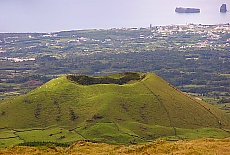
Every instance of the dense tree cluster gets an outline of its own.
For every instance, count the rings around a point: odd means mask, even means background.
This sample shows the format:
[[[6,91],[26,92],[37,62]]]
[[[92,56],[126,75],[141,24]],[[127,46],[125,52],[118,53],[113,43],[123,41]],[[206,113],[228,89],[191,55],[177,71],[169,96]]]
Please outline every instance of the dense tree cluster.
[[[80,84],[85,85],[102,84],[117,84],[121,85],[125,84],[130,81],[133,80],[140,80],[145,77],[144,76],[140,76],[140,74],[136,73],[129,72],[125,72],[123,77],[122,75],[122,77],[117,79],[115,78],[106,77],[98,78],[92,77],[85,75],[67,75],[67,78],[72,81],[74,81]]]

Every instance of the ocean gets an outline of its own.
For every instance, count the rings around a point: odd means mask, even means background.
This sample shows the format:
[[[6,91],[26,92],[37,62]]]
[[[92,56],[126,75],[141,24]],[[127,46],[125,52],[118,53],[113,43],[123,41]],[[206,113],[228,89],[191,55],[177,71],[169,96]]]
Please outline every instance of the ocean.
[[[230,10],[230,0],[0,0],[0,32],[52,32],[68,30],[91,29],[101,29],[139,27],[148,27],[151,23],[152,26],[167,25],[184,25],[190,23],[207,25],[214,24],[221,24],[230,23],[230,12],[224,13],[219,12],[220,7],[223,3],[227,4],[227,9]],[[175,7],[193,7],[202,9],[200,13],[190,14],[181,14],[175,13]]]

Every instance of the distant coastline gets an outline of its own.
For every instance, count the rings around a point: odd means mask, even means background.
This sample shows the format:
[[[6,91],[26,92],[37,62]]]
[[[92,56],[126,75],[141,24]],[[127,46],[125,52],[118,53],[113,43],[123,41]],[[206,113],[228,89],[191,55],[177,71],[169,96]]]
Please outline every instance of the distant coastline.
[[[230,23],[230,1],[220,1],[214,0],[210,1],[204,0],[180,0],[170,1],[172,0],[154,1],[144,0],[136,2],[130,0],[122,1],[115,1],[101,0],[93,1],[89,0],[81,1],[76,1],[72,0],[67,3],[64,1],[56,1],[56,2],[44,0],[40,0],[39,2],[31,1],[31,3],[23,3],[19,8],[19,1],[9,1],[12,3],[1,3],[0,15],[0,32],[9,32],[13,33],[26,32],[49,32],[73,30],[92,29],[101,29],[139,27],[147,27],[150,23],[153,25],[171,25],[191,23],[210,25],[208,24]],[[175,11],[176,7],[193,8],[199,8],[201,13],[176,13]],[[227,13],[220,13],[220,7],[224,2],[227,6]],[[116,11],[118,7],[120,11]]]
[[[196,8],[189,8],[177,7],[175,10],[175,12],[180,13],[200,13],[200,9]]]

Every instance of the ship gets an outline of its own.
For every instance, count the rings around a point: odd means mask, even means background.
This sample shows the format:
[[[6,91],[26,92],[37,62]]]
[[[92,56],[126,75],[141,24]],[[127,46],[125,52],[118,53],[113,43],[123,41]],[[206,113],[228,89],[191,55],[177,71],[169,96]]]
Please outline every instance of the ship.
[[[180,13],[200,13],[200,9],[196,8],[189,8],[177,7],[175,10],[175,12]]]

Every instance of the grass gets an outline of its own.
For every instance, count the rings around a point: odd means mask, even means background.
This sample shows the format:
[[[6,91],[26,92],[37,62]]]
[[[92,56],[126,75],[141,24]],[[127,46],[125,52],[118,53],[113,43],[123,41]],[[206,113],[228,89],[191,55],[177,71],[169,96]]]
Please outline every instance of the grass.
[[[228,155],[230,151],[230,139],[221,139],[223,140],[216,139],[204,138],[202,139],[188,141],[168,142],[161,139],[157,139],[156,141],[143,144],[127,146],[121,145],[111,145],[103,143],[94,143],[81,141],[76,143],[69,147],[60,147],[51,145],[36,147],[15,146],[4,149],[0,149],[0,154],[22,155],[37,154],[66,154],[71,155],[92,154],[99,155],[108,154],[120,155],[131,154],[163,154],[161,155],[168,154],[182,154],[187,155],[194,154],[211,155],[217,154]]]
[[[177,128],[177,133],[178,137],[180,137],[182,139],[199,139],[204,137],[209,138],[225,138],[229,137],[229,133],[220,129],[214,128],[205,128],[195,129],[191,129]]]
[[[1,148],[6,148],[7,147],[16,145],[20,143],[23,143],[24,141],[17,137],[16,138],[4,139],[0,139],[0,151],[1,153]]]
[[[3,130],[0,130],[1,131],[0,134],[0,139],[2,139],[10,137],[14,137],[17,135],[15,135],[13,130],[5,129],[1,129]]]
[[[221,138],[230,136],[230,134],[220,129],[230,130],[230,117],[223,112],[208,104],[197,100],[181,92],[156,75],[151,73],[147,73],[145,79],[129,84],[120,85],[114,84],[97,84],[88,86],[80,85],[70,81],[64,76],[52,80],[27,94],[17,97],[4,100],[0,104],[0,128],[8,128],[10,131],[0,130],[0,135],[12,135],[13,131],[17,130],[16,134],[23,140],[27,142],[39,141],[64,142],[72,142],[86,139],[91,141],[104,142],[114,144],[123,144],[128,145],[132,143],[142,143],[148,141],[152,141],[160,137],[168,138],[172,140],[181,138],[192,139],[202,137],[210,137]],[[115,79],[119,75],[114,75]]]
[[[104,142],[112,144],[126,144],[131,143],[129,142],[133,140],[133,137],[130,135],[120,131],[114,123],[98,123],[85,130],[79,130],[81,131],[83,135],[88,135],[86,136],[90,138],[88,139],[93,139],[93,141],[100,142]]]
[[[32,141],[39,142],[43,142],[41,141],[48,142],[61,142],[61,143],[77,141],[85,139],[84,138],[80,136],[80,135],[73,131],[68,130],[63,128],[48,128],[50,129],[40,130],[36,130],[28,131],[18,132],[17,134],[23,139],[27,142],[34,142]]]
[[[220,100],[209,97],[200,97],[202,100],[208,103],[213,105],[217,105],[217,102]]]
[[[217,104],[214,106],[220,109],[225,107],[230,108],[230,103],[224,103],[220,104]]]

